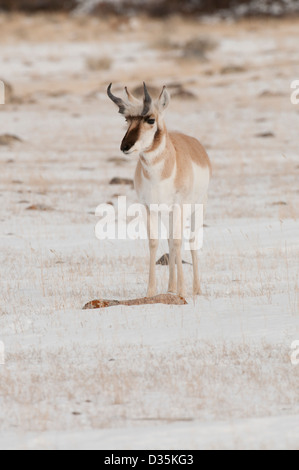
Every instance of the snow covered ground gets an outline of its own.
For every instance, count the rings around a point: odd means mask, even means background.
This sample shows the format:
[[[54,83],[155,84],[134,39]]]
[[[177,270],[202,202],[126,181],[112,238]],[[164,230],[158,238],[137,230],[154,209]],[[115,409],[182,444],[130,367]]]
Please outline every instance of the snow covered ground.
[[[0,77],[13,85],[15,100],[0,107],[1,134],[14,134],[23,140],[0,148],[1,181],[0,194],[1,247],[0,260],[2,303],[0,309],[0,340],[5,344],[5,365],[0,365],[0,448],[209,449],[269,448],[299,449],[299,367],[291,364],[292,342],[299,339],[299,179],[298,137],[299,108],[290,103],[290,83],[297,78],[299,53],[296,43],[298,22],[292,21],[205,25],[173,19],[165,22],[163,31],[157,21],[76,19],[13,16],[1,18],[1,42]],[[158,88],[167,83],[174,96],[167,117],[168,126],[201,138],[209,152],[214,168],[202,253],[200,259],[203,296],[196,300],[190,294],[187,307],[168,306],[116,307],[106,310],[82,311],[83,304],[95,298],[132,298],[145,296],[147,276],[147,243],[143,241],[98,241],[94,235],[96,206],[104,202],[116,203],[118,195],[127,196],[129,202],[137,202],[131,186],[109,186],[112,177],[132,178],[136,162],[123,159],[118,149],[125,127],[104,91],[111,80],[117,88],[127,84],[133,89],[145,79]],[[200,36],[217,43],[217,47],[202,54],[184,57],[188,41]],[[167,288],[167,268],[158,266],[159,292]],[[192,267],[184,266],[191,294]],[[161,243],[159,256],[167,251],[167,243]],[[181,88],[196,96],[188,100]]]

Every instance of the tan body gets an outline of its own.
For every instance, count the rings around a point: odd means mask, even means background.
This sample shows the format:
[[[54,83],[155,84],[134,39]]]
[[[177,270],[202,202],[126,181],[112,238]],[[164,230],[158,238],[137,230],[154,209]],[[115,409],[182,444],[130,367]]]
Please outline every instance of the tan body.
[[[209,181],[212,169],[209,158],[205,150],[198,140],[192,137],[176,132],[170,132],[169,134],[164,126],[163,133],[166,138],[166,144],[154,158],[147,158],[147,155],[155,150],[155,144],[140,156],[137,166],[135,176],[135,188],[139,197],[140,202],[144,204],[153,204],[157,203],[164,204],[190,204],[203,203],[208,189]],[[144,195],[146,186],[152,187],[152,197],[146,200]],[[166,187],[168,182],[170,182],[170,188]]]
[[[148,215],[147,222],[150,251],[150,269],[148,291],[148,297],[156,296],[156,259],[159,242],[158,233],[159,215],[152,209],[152,205],[166,205],[171,208],[174,204],[181,209],[183,205],[191,205],[192,211],[191,221],[197,230],[196,204],[207,205],[207,195],[212,168],[209,158],[205,150],[198,140],[178,132],[168,132],[164,120],[164,111],[169,103],[169,96],[164,86],[158,101],[154,105],[144,84],[144,102],[142,106],[126,89],[128,100],[127,102],[111,94],[111,84],[108,90],[109,97],[117,104],[121,113],[126,116],[128,124],[128,130],[122,142],[121,149],[127,155],[134,154],[139,156],[135,176],[135,188],[140,202],[146,206]],[[186,291],[182,263],[182,229],[181,210],[177,216],[176,208],[172,208],[168,216],[170,223],[169,246],[170,254],[169,269],[170,273],[168,291],[186,297]],[[193,292],[195,296],[201,293],[198,270],[198,250],[191,248],[194,274]],[[177,277],[175,268],[177,264]]]

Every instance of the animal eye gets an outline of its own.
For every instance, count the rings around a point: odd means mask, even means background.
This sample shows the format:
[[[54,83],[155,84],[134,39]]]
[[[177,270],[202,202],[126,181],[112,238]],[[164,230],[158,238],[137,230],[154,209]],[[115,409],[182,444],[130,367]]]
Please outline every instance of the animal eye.
[[[150,118],[146,120],[147,123],[151,125],[155,124],[155,119],[154,118]]]

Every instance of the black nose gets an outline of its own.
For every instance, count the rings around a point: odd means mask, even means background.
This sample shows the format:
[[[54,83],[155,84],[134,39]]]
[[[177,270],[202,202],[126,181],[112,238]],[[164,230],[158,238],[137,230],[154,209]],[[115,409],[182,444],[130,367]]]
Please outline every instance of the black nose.
[[[122,143],[121,147],[121,151],[123,152],[127,152],[131,149],[132,145],[129,143]]]

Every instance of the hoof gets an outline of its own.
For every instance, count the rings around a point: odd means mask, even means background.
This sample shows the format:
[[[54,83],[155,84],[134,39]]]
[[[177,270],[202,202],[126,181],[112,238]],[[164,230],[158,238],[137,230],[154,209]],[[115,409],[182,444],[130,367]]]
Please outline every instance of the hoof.
[[[147,294],[147,298],[151,298],[156,296],[157,294],[156,290],[148,290]]]
[[[181,297],[186,298],[187,296],[187,291],[185,289],[181,289],[183,290],[178,291],[177,295]]]

